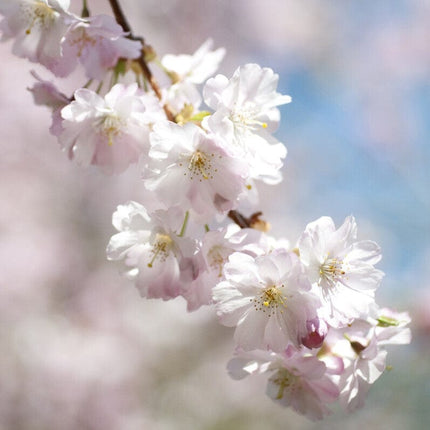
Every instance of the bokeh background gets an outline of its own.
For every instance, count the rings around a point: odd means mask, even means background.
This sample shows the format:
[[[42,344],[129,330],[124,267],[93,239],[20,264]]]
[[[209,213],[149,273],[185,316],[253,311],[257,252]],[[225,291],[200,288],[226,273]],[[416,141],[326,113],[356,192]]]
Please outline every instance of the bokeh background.
[[[110,217],[117,205],[139,197],[139,172],[134,168],[119,177],[104,177],[95,169],[84,170],[69,162],[49,132],[50,112],[34,105],[28,89],[34,82],[28,70],[35,69],[46,79],[52,79],[48,72],[10,54],[11,43],[0,44],[0,203],[0,430],[70,430],[309,429],[427,429],[430,418],[430,246],[430,168],[430,2],[426,0],[335,1],[261,0],[122,0],[123,7],[136,33],[143,35],[158,53],[191,53],[208,37],[228,50],[220,72],[230,76],[239,65],[253,61],[272,68],[280,74],[279,91],[292,96],[294,102],[282,108],[283,121],[277,136],[289,148],[282,185],[261,189],[261,208],[273,227],[272,234],[295,241],[307,223],[323,215],[331,215],[338,225],[350,213],[357,217],[360,238],[377,240],[385,255],[379,267],[387,273],[376,300],[382,305],[409,311],[413,318],[413,344],[390,349],[387,363],[394,367],[380,378],[371,391],[365,408],[350,416],[335,408],[333,415],[318,425],[274,404],[264,395],[264,380],[257,378],[239,382],[230,380],[224,368],[233,348],[232,331],[218,324],[211,308],[188,314],[182,299],[166,302],[142,300],[133,286],[118,275],[118,268],[105,260],[104,250],[113,230]],[[56,83],[68,94],[83,83],[81,76]],[[92,13],[109,12],[106,0],[88,0]],[[74,11],[79,11],[80,1],[71,0]]]

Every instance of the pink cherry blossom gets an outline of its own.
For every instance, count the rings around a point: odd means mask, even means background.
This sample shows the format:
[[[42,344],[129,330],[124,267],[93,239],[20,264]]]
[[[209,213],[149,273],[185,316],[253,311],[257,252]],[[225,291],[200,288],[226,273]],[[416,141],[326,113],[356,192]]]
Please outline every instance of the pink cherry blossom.
[[[156,98],[152,94],[144,93],[134,84],[127,86],[117,84],[103,97],[88,89],[80,89],[75,92],[74,99],[69,105],[63,108],[61,112],[63,120],[62,125],[64,130],[59,136],[60,143],[71,159],[75,159],[81,166],[98,165],[106,174],[121,173],[132,163],[136,163],[143,154],[147,154],[149,147],[149,133],[151,125],[158,119],[165,119],[164,114]]]
[[[322,419],[332,411],[326,405],[335,401],[339,395],[339,389],[332,380],[328,372],[325,363],[305,349],[297,350],[291,346],[278,353],[258,350],[249,352],[237,351],[237,357],[229,361],[228,368],[230,375],[235,379],[241,379],[250,374],[257,373],[270,373],[266,393],[275,402],[285,407],[291,406],[295,411],[314,421]]]
[[[86,19],[78,20],[71,25],[66,34],[62,43],[62,61],[57,63],[53,71],[59,76],[66,76],[72,72],[76,66],[78,61],[83,65],[87,77],[91,79],[103,80],[107,71],[115,66],[120,58],[129,59],[133,59],[140,56],[142,47],[141,42],[128,39],[120,26],[113,17],[106,15],[97,15]]]
[[[2,40],[14,39],[12,51],[17,56],[29,59],[30,61],[40,63],[52,71],[54,71],[62,55],[61,42],[71,23],[76,21],[78,18],[67,12],[69,5],[69,0],[5,0],[0,3],[0,12],[4,17],[0,24],[0,30],[2,34]]]
[[[236,207],[239,195],[245,190],[245,179],[248,173],[246,163],[239,159],[232,157],[225,146],[224,142],[217,136],[205,133],[202,129],[192,123],[188,123],[182,126],[167,121],[156,124],[150,137],[151,143],[149,169],[146,174],[145,186],[151,191],[156,191],[159,198],[167,207],[178,205],[190,211],[191,215],[202,222],[207,222],[216,214],[223,214]]]
[[[113,225],[120,232],[111,237],[107,250],[108,260],[124,260],[126,274],[129,279],[133,280],[141,295],[148,298],[161,298],[166,301],[181,294],[182,278],[188,275],[188,270],[193,270],[188,265],[187,259],[192,256],[195,248],[194,242],[190,239],[179,237],[178,233],[183,219],[183,212],[176,208],[172,208],[169,212],[157,211],[150,216],[142,205],[136,202],[129,202],[128,204],[118,206],[117,210],[113,215]]]
[[[295,254],[282,250],[275,250],[269,254],[255,258],[243,253],[235,253],[230,256],[229,261],[224,268],[225,281],[220,282],[213,290],[213,297],[216,304],[216,310],[221,323],[227,326],[236,326],[234,337],[237,345],[245,350],[260,349],[270,349],[274,351],[282,351],[290,343],[298,347],[302,339],[308,335],[307,321],[317,317],[317,309],[320,303],[317,297],[309,292],[311,286],[304,275],[304,271],[298,258]]]
[[[229,226],[219,231],[211,231],[206,233],[203,238],[199,252],[194,256],[197,261],[198,273],[195,280],[187,285],[185,290],[182,294],[187,301],[188,305],[187,309],[191,311],[196,309],[203,305],[209,305],[212,301],[212,288],[224,278],[224,266],[231,254],[235,252],[242,252],[254,256],[263,255],[269,251],[269,245],[267,237],[261,232],[250,228],[240,229],[236,224],[230,224]]]
[[[36,78],[37,82],[28,90],[32,93],[34,101],[36,105],[43,105],[49,107],[52,111],[52,124],[49,131],[54,135],[57,136],[61,134],[63,130],[62,126],[61,109],[71,102],[69,98],[57,89],[57,87],[51,82],[41,79],[36,72],[32,71],[32,75]]]

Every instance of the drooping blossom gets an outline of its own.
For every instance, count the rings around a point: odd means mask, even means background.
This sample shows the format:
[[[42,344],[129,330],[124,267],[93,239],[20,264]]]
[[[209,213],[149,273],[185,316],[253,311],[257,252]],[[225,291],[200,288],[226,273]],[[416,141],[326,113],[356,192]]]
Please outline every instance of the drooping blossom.
[[[185,214],[178,208],[173,208],[168,211],[157,211],[150,216],[143,206],[136,202],[131,202],[119,206],[113,216],[113,225],[120,232],[111,237],[107,250],[108,260],[123,260],[127,277],[133,281],[143,297],[167,300],[178,296],[181,292],[182,278],[187,277],[192,268],[189,264],[189,259],[195,250],[195,244],[191,239],[180,237],[180,229]]]
[[[36,72],[32,71],[32,75],[36,78],[37,82],[28,90],[32,93],[35,104],[49,107],[52,111],[52,124],[50,128],[50,132],[57,137],[63,131],[62,124],[61,111],[63,107],[70,103],[70,99],[57,89],[57,88],[52,82],[46,81],[39,77]]]
[[[216,305],[216,310],[222,324],[228,326],[236,327],[234,336],[237,346],[245,350],[260,349],[270,349],[278,352],[284,350],[290,343],[297,347],[301,344],[303,338],[308,335],[307,321],[317,317],[317,309],[320,304],[319,299],[309,292],[311,286],[305,276],[303,268],[297,256],[284,250],[276,250],[266,255],[255,258],[243,253],[233,253],[224,268],[224,274],[225,280],[213,288],[213,298]]]
[[[368,314],[370,307],[374,302],[374,293],[383,278],[383,273],[372,266],[382,258],[379,246],[371,241],[357,241],[357,226],[354,218],[351,216],[346,218],[341,227],[336,230],[333,220],[328,217],[322,217],[308,225],[299,240],[298,245],[301,260],[305,266],[308,277],[313,284],[315,293],[319,295],[325,305],[325,311],[328,322],[335,326],[341,326],[351,322],[353,318]]]
[[[156,124],[150,136],[151,142],[149,169],[146,174],[145,185],[150,191],[156,191],[158,198],[167,207],[178,205],[189,211],[193,217],[203,222],[207,222],[217,214],[223,214],[237,206],[238,197],[245,189],[245,179],[248,173],[247,166],[243,161],[230,155],[224,143],[218,136],[206,133],[200,128],[192,123],[188,123],[182,126],[167,121]]]
[[[277,106],[291,102],[291,97],[276,92],[278,80],[278,75],[268,68],[262,68],[256,64],[247,64],[237,69],[230,80],[223,75],[219,75],[207,81],[203,91],[205,103],[216,111],[204,119],[203,125],[211,131],[220,135],[228,142],[233,145],[240,154],[247,159],[250,166],[250,174],[251,178],[262,180],[272,184],[280,182],[281,176],[282,159],[286,156],[286,147],[275,140],[271,134],[278,127],[280,116]]]
[[[335,401],[339,395],[339,389],[332,380],[325,364],[309,351],[305,349],[297,350],[290,345],[285,350],[278,353],[260,350],[245,352],[240,350],[236,352],[237,357],[233,358],[228,364],[229,375],[236,379],[242,379],[248,375],[256,373],[267,373],[271,375],[268,380],[266,394],[275,402],[285,407],[290,407],[298,413],[314,421],[323,419],[327,415],[331,414],[331,410],[326,405]]]
[[[142,45],[140,41],[131,40],[126,37],[127,35],[113,17],[106,15],[95,15],[95,16],[75,21],[69,28],[62,43],[62,59],[57,64],[53,71],[59,76],[66,76],[72,72],[78,63],[81,63],[88,78],[101,80],[104,78],[107,71],[115,66],[120,58],[127,59],[134,59],[140,56]]]
[[[135,83],[128,86],[117,84],[103,97],[88,89],[80,89],[75,92],[74,99],[70,104],[62,109],[61,114],[63,119],[62,126],[64,130],[59,136],[60,143],[71,159],[75,159],[81,166],[98,165],[106,174],[121,173],[132,163],[136,163],[142,154],[146,155],[149,149],[149,132],[154,122],[165,118],[157,99],[152,94],[142,92]]]
[[[2,35],[2,40],[8,40],[14,37],[12,52],[16,55],[20,57],[26,58],[32,62],[40,63],[53,72],[61,60],[62,53],[61,44],[63,38],[72,22],[76,22],[78,18],[68,12],[70,0],[3,0],[0,4],[0,12],[4,17],[0,24],[0,31]]]

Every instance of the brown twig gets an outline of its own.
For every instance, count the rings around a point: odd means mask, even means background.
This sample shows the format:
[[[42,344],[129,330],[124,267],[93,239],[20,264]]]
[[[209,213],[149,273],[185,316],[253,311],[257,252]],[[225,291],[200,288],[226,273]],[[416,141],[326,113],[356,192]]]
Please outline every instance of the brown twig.
[[[239,227],[244,228],[257,228],[258,230],[267,231],[264,227],[266,224],[268,228],[269,227],[267,223],[259,218],[262,214],[261,211],[254,213],[248,218],[243,215],[235,210],[230,210],[228,213],[228,217],[234,221]]]
[[[140,41],[142,44],[142,52],[140,57],[136,60],[140,66],[143,74],[160,101],[162,97],[161,91],[159,86],[152,74],[145,59],[146,44],[143,37],[134,36],[132,32],[131,28],[126,18],[118,1],[116,0],[109,0],[109,2],[116,20],[126,33],[128,33],[127,37],[132,40]],[[168,120],[173,121],[175,117],[168,105],[164,105],[163,108]]]

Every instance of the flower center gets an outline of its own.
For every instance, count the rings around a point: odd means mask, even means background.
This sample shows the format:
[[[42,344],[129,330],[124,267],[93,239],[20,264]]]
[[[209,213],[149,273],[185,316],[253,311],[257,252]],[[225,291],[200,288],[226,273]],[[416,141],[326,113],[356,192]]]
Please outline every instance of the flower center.
[[[84,28],[80,27],[73,32],[73,36],[70,38],[69,42],[71,46],[76,46],[78,51],[76,55],[79,57],[82,55],[83,51],[88,45],[93,46],[97,44],[98,40],[95,38],[88,35]]]
[[[294,392],[299,388],[297,383],[299,379],[298,377],[292,374],[285,368],[280,368],[270,379],[270,381],[279,387],[277,394],[276,399],[282,399],[284,395],[284,391],[288,389],[289,391]]]
[[[153,255],[151,261],[146,265],[152,269],[154,261],[158,258],[162,262],[166,260],[173,246],[173,241],[169,235],[163,234],[157,234],[151,251]]]
[[[21,3],[20,7],[22,12],[22,15],[28,24],[28,28],[26,30],[26,35],[30,34],[34,26],[38,25],[43,28],[49,28],[56,19],[58,14],[55,10],[42,1],[37,1],[32,4],[26,2]]]
[[[218,171],[213,168],[212,161],[216,154],[207,154],[198,150],[191,155],[189,160],[188,167],[191,179],[194,179],[194,177],[198,177],[200,181],[209,179],[213,179],[213,173]],[[179,164],[182,165],[182,163]]]
[[[253,299],[254,303],[254,307],[257,311],[268,312],[268,316],[271,316],[281,306],[281,313],[283,312],[283,308],[287,308],[286,302],[287,300],[285,296],[282,293],[281,289],[285,287],[282,284],[280,287],[274,286],[267,288],[263,291],[261,295]]]
[[[238,109],[234,109],[231,114],[230,119],[234,123],[236,127],[246,130],[256,131],[260,127],[264,128],[268,127],[267,123],[257,120],[256,118],[260,112],[253,103],[248,103]]]
[[[208,261],[211,268],[218,271],[218,277],[222,277],[222,273],[224,265],[230,253],[226,248],[217,245],[212,247],[208,253],[207,256]]]
[[[100,120],[99,125],[101,132],[107,136],[108,140],[108,146],[112,146],[114,142],[114,138],[121,132],[121,129],[124,125],[124,121],[115,114],[113,113],[106,113]]]
[[[324,279],[330,287],[333,287],[346,276],[346,273],[343,261],[336,258],[326,259],[326,260],[320,267],[320,279],[319,284]]]

